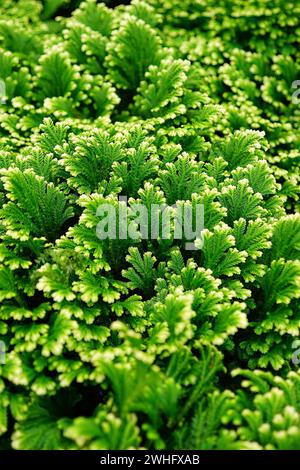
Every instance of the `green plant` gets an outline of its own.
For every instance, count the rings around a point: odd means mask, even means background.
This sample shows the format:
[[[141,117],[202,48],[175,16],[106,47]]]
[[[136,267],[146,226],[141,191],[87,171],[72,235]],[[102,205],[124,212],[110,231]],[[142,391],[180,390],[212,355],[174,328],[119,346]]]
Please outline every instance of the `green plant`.
[[[293,360],[294,347],[300,328],[299,105],[292,101],[293,84],[299,77],[299,5],[285,0],[214,1],[172,0],[134,0],[128,5],[111,2],[56,0],[1,0],[0,5],[0,91],[6,94],[0,98],[0,340],[5,342],[5,362],[0,361],[0,449],[197,449],[299,449],[299,370]],[[204,208],[204,228],[187,250],[188,237],[164,236],[162,221],[154,238],[144,236],[134,217],[135,207],[168,206],[167,214],[190,208],[192,221],[198,205]],[[100,238],[97,231],[100,205],[107,204],[122,218],[114,236]]]

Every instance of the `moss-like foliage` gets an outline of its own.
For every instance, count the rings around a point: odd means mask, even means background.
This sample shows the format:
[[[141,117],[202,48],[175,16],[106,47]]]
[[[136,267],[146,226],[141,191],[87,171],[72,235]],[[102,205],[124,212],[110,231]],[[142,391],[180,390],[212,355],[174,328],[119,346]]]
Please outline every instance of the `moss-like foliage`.
[[[299,203],[300,117],[299,82],[300,3],[284,0],[205,0],[133,0],[127,5],[111,2],[56,0],[0,0],[0,278],[0,448],[33,449],[300,449],[300,372],[296,347],[300,329],[300,226]],[[135,205],[204,206],[204,229],[191,251],[185,249],[185,239],[165,238],[145,239],[139,231],[135,238],[99,239],[97,207],[106,203],[119,210],[119,197],[128,198],[128,225]]]

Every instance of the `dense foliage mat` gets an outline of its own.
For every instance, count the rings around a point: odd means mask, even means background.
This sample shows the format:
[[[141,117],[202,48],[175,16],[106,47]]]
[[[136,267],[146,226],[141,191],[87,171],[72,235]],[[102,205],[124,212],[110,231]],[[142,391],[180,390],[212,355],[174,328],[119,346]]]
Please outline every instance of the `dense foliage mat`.
[[[3,94],[0,107],[0,335],[2,351],[0,370],[0,448],[28,449],[300,449],[300,374],[296,349],[300,326],[300,220],[299,211],[300,109],[297,81],[300,77],[300,3],[292,0],[134,0],[128,5],[112,2],[53,0],[0,0],[0,76]],[[203,204],[205,212],[204,231],[194,250],[185,250],[185,239],[99,239],[97,207],[105,202],[117,206],[119,196],[128,197],[128,211],[133,204]]]

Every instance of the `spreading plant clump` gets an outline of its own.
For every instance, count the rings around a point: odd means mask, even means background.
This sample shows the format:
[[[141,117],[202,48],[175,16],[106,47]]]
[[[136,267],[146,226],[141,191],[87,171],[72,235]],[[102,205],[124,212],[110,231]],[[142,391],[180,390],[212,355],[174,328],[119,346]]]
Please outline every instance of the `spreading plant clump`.
[[[201,449],[300,449],[300,375],[297,352],[300,323],[300,221],[299,208],[300,102],[295,84],[300,77],[300,3],[284,0],[218,0],[187,0],[112,2],[56,0],[0,0],[0,77],[3,93],[0,106],[0,347],[0,449]],[[186,250],[186,238],[144,238],[139,230],[135,237],[98,237],[99,205],[108,204],[118,212],[125,197],[127,215],[124,230],[132,223],[132,212],[137,204],[204,208],[204,227],[191,250]]]

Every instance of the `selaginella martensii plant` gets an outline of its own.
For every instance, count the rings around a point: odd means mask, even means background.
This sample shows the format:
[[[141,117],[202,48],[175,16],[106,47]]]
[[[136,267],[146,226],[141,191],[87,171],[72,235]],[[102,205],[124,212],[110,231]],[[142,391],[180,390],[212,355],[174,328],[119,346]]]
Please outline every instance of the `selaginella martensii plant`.
[[[299,75],[300,4],[283,0],[216,1],[168,0],[132,1],[130,5],[109,2],[54,0],[1,0],[0,5],[0,77],[1,81],[0,128],[0,261],[0,448],[22,449],[300,449],[300,375],[296,345],[300,324],[300,222],[299,209],[300,105],[292,98]],[[204,227],[192,250],[186,250],[184,238],[97,237],[98,207],[108,203],[118,211],[120,198],[127,199],[126,212],[136,205],[204,207]]]

